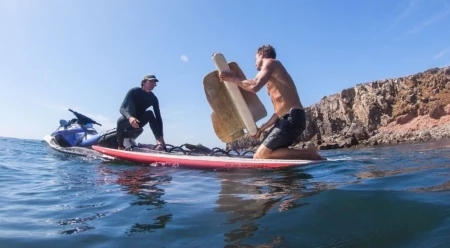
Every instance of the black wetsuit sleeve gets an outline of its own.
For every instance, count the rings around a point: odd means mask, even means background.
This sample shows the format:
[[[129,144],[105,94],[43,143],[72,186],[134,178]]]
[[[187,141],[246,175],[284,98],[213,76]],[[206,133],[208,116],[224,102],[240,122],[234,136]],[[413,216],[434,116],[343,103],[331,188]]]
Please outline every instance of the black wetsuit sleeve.
[[[159,106],[159,102],[157,98],[155,96],[155,102],[153,108],[155,115],[156,121],[158,126],[158,130],[157,135],[160,135],[156,138],[159,138],[163,136],[163,124],[161,115]]]
[[[126,95],[120,107],[120,112],[123,116],[124,118],[129,119],[136,111],[136,107],[131,99],[134,92],[134,89],[130,89]]]

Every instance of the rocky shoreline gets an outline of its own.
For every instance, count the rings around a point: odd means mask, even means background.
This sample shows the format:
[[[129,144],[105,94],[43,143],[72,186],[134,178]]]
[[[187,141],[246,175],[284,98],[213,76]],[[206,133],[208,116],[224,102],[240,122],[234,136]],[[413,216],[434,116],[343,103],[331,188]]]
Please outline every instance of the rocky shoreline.
[[[321,150],[357,147],[362,147],[410,142],[419,142],[446,139],[450,139],[450,67],[433,68],[420,73],[399,78],[381,80],[357,85],[354,87],[345,89],[339,93],[322,98],[318,103],[305,108],[307,119],[307,126],[300,138],[300,142],[292,148],[300,149],[306,146],[313,145]],[[253,150],[261,143],[264,134],[258,139],[244,137],[238,140],[226,144],[226,149],[243,150]]]

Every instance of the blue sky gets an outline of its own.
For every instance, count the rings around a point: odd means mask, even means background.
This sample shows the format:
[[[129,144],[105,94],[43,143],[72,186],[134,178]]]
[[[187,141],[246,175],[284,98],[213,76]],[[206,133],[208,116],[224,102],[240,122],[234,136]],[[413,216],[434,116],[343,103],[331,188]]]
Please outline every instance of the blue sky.
[[[211,59],[212,52],[223,52],[228,61],[236,61],[249,79],[255,76],[254,55],[257,48],[264,44],[272,44],[277,50],[278,56],[296,82],[302,102],[305,107],[318,102],[322,97],[337,93],[346,88],[371,81],[408,75],[434,67],[450,66],[450,0],[374,0],[370,1],[350,0],[285,1],[251,0],[246,1],[174,0],[146,1],[86,0],[0,0],[0,85],[0,111],[2,115],[0,126],[0,136],[39,139],[56,129],[59,119],[73,118],[68,108],[87,114],[104,125],[98,131],[114,127],[119,114],[119,107],[127,91],[132,87],[139,86],[141,78],[148,73],[154,73],[160,81],[154,92],[158,97],[161,105],[166,143],[180,145],[187,142],[212,147],[225,145],[215,136],[210,118],[211,109],[205,97],[202,82],[203,76],[215,69]],[[263,123],[274,112],[265,87],[257,94],[268,110],[268,117],[257,123]],[[148,125],[138,143],[155,143]]]

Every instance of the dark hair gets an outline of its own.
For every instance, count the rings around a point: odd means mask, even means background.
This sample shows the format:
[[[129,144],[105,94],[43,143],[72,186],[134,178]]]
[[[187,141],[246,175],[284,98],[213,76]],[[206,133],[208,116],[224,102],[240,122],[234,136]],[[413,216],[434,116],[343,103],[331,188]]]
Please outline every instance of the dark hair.
[[[260,47],[257,49],[257,53],[262,55],[263,58],[271,58],[276,59],[276,52],[274,47],[268,44],[269,45],[264,45]]]
[[[146,79],[145,79],[141,81],[141,87],[143,87],[144,83],[148,80]]]

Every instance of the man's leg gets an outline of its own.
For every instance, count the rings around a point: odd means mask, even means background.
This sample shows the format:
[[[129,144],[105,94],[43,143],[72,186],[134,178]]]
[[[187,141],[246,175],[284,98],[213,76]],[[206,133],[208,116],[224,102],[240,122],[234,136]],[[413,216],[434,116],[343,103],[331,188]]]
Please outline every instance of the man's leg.
[[[265,159],[270,158],[270,154],[276,149],[280,147],[287,146],[288,146],[288,144],[285,139],[282,138],[280,134],[282,132],[280,123],[281,121],[279,118],[264,139],[262,143],[258,148],[255,153],[254,156],[255,159]]]
[[[148,110],[146,112],[139,117],[140,125],[141,129],[142,128],[148,123],[156,140],[159,140],[160,136],[159,138],[159,127],[153,112],[154,111]],[[157,145],[156,147],[155,145],[155,149],[160,150],[167,149],[161,145]]]
[[[318,154],[314,147],[303,150],[289,149],[288,147],[293,144],[294,138],[292,137],[297,137],[304,131],[304,116],[302,116],[301,111],[294,110],[293,114],[284,117],[278,120],[261,145],[260,145],[255,153],[254,158],[269,159],[287,159],[324,160],[324,158]]]
[[[255,154],[254,158],[273,159],[285,159],[308,160],[327,160],[320,155],[319,155],[314,147],[311,147],[304,150],[290,149],[286,147],[283,147],[272,150],[263,144],[261,144],[258,148]]]
[[[125,147],[123,146],[124,140],[124,132],[126,129],[131,127],[131,125],[127,119],[126,120],[123,116],[119,116],[121,117],[117,120],[117,125],[116,129],[118,145],[118,149],[122,149]]]
[[[149,124],[151,129],[156,139],[160,138],[155,136],[157,136],[157,131],[159,128],[154,115],[153,111],[149,110],[147,110],[138,118],[140,127],[143,128],[148,122]]]

